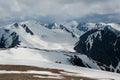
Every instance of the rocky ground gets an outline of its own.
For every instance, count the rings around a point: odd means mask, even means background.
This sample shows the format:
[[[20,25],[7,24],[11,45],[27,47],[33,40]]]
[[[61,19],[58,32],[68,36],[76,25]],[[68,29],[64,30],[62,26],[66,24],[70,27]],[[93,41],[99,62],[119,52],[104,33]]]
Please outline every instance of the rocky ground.
[[[44,68],[34,67],[30,66],[18,65],[0,65],[0,80],[96,80],[98,79],[94,79],[80,76],[76,76],[77,74],[78,73],[67,72],[63,70],[52,69]],[[34,73],[24,73],[27,71],[42,71],[43,73],[44,74]],[[45,74],[45,72],[48,72],[52,74]],[[1,71],[4,71],[4,73],[2,72],[1,74]],[[55,74],[57,75],[52,75]]]

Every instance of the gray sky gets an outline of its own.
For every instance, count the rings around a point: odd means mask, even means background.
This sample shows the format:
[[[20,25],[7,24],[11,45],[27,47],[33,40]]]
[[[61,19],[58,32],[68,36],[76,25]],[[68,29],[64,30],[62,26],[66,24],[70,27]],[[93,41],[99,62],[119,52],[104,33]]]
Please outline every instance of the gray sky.
[[[34,19],[42,19],[47,21],[47,19],[53,20],[56,21],[62,21],[74,19],[79,18],[85,17],[89,15],[97,14],[102,15],[111,14],[110,18],[117,18],[120,16],[118,15],[114,17],[114,14],[120,14],[120,0],[0,0],[0,20],[4,21],[17,20]]]

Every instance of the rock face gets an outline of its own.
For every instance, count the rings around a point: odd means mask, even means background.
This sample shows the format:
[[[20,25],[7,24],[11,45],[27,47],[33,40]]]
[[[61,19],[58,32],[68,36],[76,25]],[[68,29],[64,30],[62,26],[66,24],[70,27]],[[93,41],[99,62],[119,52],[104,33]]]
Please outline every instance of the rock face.
[[[79,42],[77,42],[75,47],[74,48],[76,51],[77,52],[84,54],[85,54],[94,60],[104,64],[107,66],[110,66],[108,67],[112,66],[112,68],[120,70],[120,68],[117,67],[120,66],[119,64],[120,56],[120,35],[119,37],[120,32],[116,30],[110,26],[106,26],[108,25],[105,26],[101,28],[99,28],[93,29],[87,32],[81,36]]]
[[[19,38],[19,36],[15,33],[17,32],[13,32],[7,29],[0,28],[0,48],[11,48],[16,46],[20,43]]]
[[[25,31],[31,35],[34,35],[34,33],[30,30],[26,24],[22,24],[21,26],[25,29]]]

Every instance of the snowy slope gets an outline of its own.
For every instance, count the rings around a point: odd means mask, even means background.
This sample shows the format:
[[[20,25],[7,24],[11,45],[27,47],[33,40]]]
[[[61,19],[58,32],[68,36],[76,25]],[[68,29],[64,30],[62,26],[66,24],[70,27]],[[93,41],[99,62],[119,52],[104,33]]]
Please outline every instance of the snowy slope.
[[[110,26],[117,30],[120,31],[120,24],[114,23],[109,23],[106,25],[112,25]]]
[[[45,27],[41,25],[41,24],[34,21],[25,21],[27,22],[18,23],[6,26],[6,28],[14,31],[17,32],[18,36],[19,35],[21,43],[21,46],[35,47],[38,48],[51,49],[62,50],[66,50],[73,51],[74,44],[78,41],[78,39],[71,36],[71,34],[63,30],[59,29],[52,29],[52,30]],[[26,26],[29,30],[31,32],[26,32],[27,31],[26,28],[23,27]],[[31,35],[30,33],[31,33],[33,34]]]
[[[74,63],[79,63],[75,61],[79,60],[80,61],[79,66],[97,69],[100,70],[106,70],[104,64],[99,63],[95,60],[90,57],[88,57],[85,55],[74,52],[73,48],[81,35],[90,30],[94,28],[95,29],[97,29],[99,27],[103,27],[107,25],[111,25],[113,27],[109,29],[112,30],[114,30],[112,28],[116,29],[114,31],[115,33],[117,28],[118,31],[119,29],[119,24],[115,24],[109,23],[110,24],[100,23],[101,24],[93,23],[78,23],[74,21],[68,24],[63,24],[63,25],[55,23],[53,24],[44,24],[44,25],[38,22],[34,21],[25,21],[27,22],[15,23],[10,25],[4,26],[4,29],[10,30],[10,32],[9,34],[11,34],[11,32],[15,32],[17,36],[18,34],[19,36],[19,41],[17,42],[21,41],[20,45],[19,46],[15,48],[11,48],[5,49],[1,48],[0,53],[0,63],[3,64],[9,64],[28,65],[41,67],[48,68],[52,68],[61,69],[72,72],[77,72],[78,74],[78,76],[83,76],[87,77],[98,78],[108,80],[105,78],[110,78],[118,80],[120,79],[119,74],[117,74],[105,72],[94,70],[86,69],[78,67],[75,67],[76,64]],[[102,34],[99,31],[88,37],[87,41],[86,39],[86,44],[90,43],[90,46],[88,50],[92,48],[92,43],[93,41],[91,36],[94,35],[94,37],[98,37],[96,36],[100,35]],[[11,43],[11,36],[9,39],[9,35],[7,35],[8,41],[10,41],[9,44]],[[98,74],[102,76],[95,76],[95,74]],[[1,31],[2,35],[4,32],[5,31]],[[2,72],[1,70],[1,73],[8,73],[6,72]],[[77,59],[76,57],[77,55]]]
[[[109,80],[113,79],[118,80],[120,79],[120,74],[113,73],[109,72],[107,72],[91,69],[84,68],[73,66],[68,62],[67,58],[68,58],[70,57],[65,55],[65,54],[74,55],[69,53],[63,52],[65,53],[61,52],[49,51],[42,50],[38,50],[26,48],[14,48],[12,49],[4,50],[0,50],[0,64],[18,65],[23,65],[34,66],[43,68],[56,69],[63,70],[66,72],[62,72],[60,73],[65,74],[71,76],[85,77],[94,78],[100,80]],[[24,73],[25,75],[25,73],[30,74],[43,74],[50,75],[50,73],[49,72],[35,71],[10,71],[0,70],[0,74],[9,74],[7,73],[14,74],[20,74]],[[87,63],[91,64],[93,66],[89,59],[84,55],[79,56]],[[56,63],[56,61],[58,62],[62,62],[60,63]],[[100,66],[95,66],[98,67]],[[68,72],[70,73],[67,73]],[[51,74],[52,76],[52,73]]]
[[[14,59],[11,61],[0,61],[1,63],[6,64],[21,65],[36,66],[36,67],[54,69],[64,70],[66,72],[62,72],[60,73],[65,74],[70,76],[87,77],[91,78],[95,78],[95,80],[119,80],[120,78],[120,74],[108,72],[102,71],[91,69],[83,68],[74,66],[70,66],[61,64],[57,64],[57,65],[53,63],[49,63],[38,61],[33,61],[19,60],[14,60]],[[53,74],[49,72],[39,71],[6,71],[2,70],[1,72],[0,70],[0,74],[8,74],[6,73],[14,74],[12,73],[16,74],[14,73],[21,74],[19,73],[23,74],[21,73],[36,74],[44,74],[49,75],[49,74],[53,75],[57,75],[58,74]],[[68,72],[70,73],[67,73]]]
[[[53,63],[62,64],[71,65],[72,67],[72,65],[69,61],[68,59],[72,57],[70,56],[75,56],[73,55],[78,53],[73,53],[60,51],[56,50],[46,50],[42,49],[26,48],[11,48],[13,49],[4,50],[0,50],[0,60],[3,61],[5,60],[12,61],[13,59],[18,60],[27,60],[40,61]],[[91,67],[96,69],[100,69],[101,68],[86,56],[87,55],[78,54],[78,55],[83,62]]]
[[[4,26],[5,28],[15,32],[18,34],[21,42],[21,46],[35,47],[38,48],[57,50],[61,50],[74,51],[73,48],[75,44],[79,39],[80,36],[89,30],[96,27],[100,27],[103,26],[103,23],[98,23],[100,24],[94,23],[78,23],[75,21],[73,21],[67,24],[68,23],[64,24],[59,24],[55,23],[49,24],[42,24],[38,22],[34,21],[25,21],[27,22],[15,23],[10,25]],[[84,30],[85,29],[87,30]]]

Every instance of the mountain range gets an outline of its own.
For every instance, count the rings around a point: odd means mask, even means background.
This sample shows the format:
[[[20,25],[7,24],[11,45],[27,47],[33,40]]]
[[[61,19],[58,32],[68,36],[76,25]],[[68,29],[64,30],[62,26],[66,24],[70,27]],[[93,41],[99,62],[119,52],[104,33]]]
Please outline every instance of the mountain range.
[[[0,31],[0,53],[1,61],[6,62],[8,62],[11,60],[35,60],[39,61],[50,62],[59,64],[63,64],[67,65],[85,67],[95,69],[110,71],[115,72],[120,72],[120,64],[119,66],[120,52],[120,24],[118,23],[79,23],[75,21],[74,21],[67,23],[60,23],[62,24],[55,23],[45,24],[35,21],[24,21],[26,22],[14,23],[9,25],[1,26]]]

